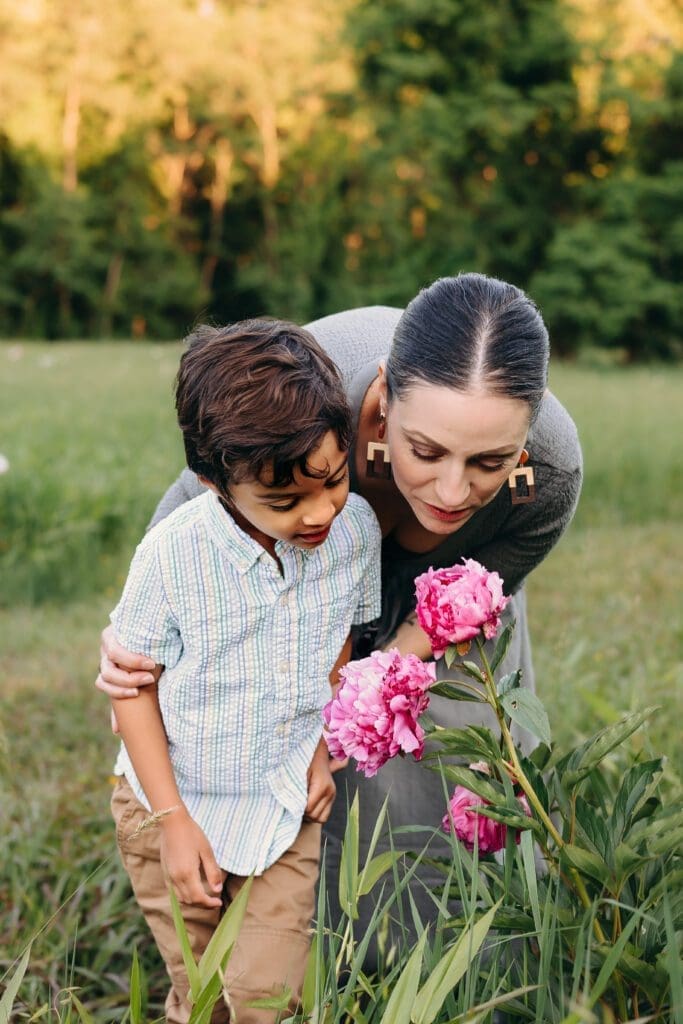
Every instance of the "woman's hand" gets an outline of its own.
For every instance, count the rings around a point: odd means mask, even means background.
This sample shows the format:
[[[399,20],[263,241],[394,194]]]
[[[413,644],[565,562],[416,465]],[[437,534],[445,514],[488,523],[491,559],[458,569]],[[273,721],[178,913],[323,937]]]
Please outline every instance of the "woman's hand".
[[[157,681],[159,674],[152,659],[143,655],[134,654],[119,644],[114,637],[113,627],[109,625],[101,633],[101,649],[100,672],[95,681],[96,687],[114,699],[126,698],[138,696],[138,687],[143,687]]]
[[[181,903],[220,909],[222,903],[220,895],[225,876],[215,859],[211,846],[203,831],[183,806],[173,810],[158,823],[161,829],[161,860]]]

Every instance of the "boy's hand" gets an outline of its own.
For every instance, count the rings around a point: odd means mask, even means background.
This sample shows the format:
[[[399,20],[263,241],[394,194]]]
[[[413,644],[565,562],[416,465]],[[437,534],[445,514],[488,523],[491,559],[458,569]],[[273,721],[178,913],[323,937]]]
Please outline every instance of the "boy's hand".
[[[161,833],[161,859],[181,903],[191,904],[218,909],[223,904],[220,895],[225,876],[215,859],[212,849],[202,829],[190,816],[185,808],[181,806],[160,820]]]
[[[306,820],[323,823],[328,819],[336,794],[336,788],[332,775],[328,750],[325,740],[321,738],[308,770],[308,798],[304,814]]]

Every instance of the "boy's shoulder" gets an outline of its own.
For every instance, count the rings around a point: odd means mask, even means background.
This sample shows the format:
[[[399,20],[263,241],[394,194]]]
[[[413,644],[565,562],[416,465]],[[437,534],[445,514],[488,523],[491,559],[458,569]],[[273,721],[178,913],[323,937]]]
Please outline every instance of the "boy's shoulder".
[[[203,493],[179,506],[171,512],[163,519],[150,528],[139,544],[138,549],[161,549],[180,540],[185,536],[196,533],[198,528],[203,528],[206,514],[206,508],[211,492],[205,490]]]

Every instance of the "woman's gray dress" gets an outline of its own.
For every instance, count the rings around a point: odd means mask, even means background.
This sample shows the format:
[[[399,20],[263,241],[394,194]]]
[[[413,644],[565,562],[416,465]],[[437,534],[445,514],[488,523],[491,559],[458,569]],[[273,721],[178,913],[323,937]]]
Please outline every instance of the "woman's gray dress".
[[[450,566],[468,556],[502,575],[505,591],[514,595],[504,614],[504,621],[517,620],[513,638],[501,672],[522,668],[522,685],[534,689],[534,681],[523,584],[526,577],[551,550],[571,520],[579,497],[582,474],[581,452],[575,427],[564,407],[548,392],[526,442],[535,476],[536,500],[531,504],[512,505],[508,486],[504,486],[494,499],[433,551],[418,555],[404,550],[388,536],[382,547],[382,615],[375,632],[360,639],[357,653],[367,653],[372,646],[380,647],[414,608],[414,578],[428,568]],[[334,920],[336,916],[337,872],[348,804],[359,789],[361,825],[360,848],[362,864],[381,807],[388,795],[388,815],[392,826],[423,826],[426,832],[394,836],[394,847],[416,850],[430,839],[430,855],[449,855],[448,839],[433,836],[430,830],[438,827],[445,812],[443,783],[438,774],[414,763],[412,758],[397,758],[383,767],[375,778],[367,780],[352,765],[336,775],[338,796],[325,833],[328,892]],[[356,417],[380,362],[386,358],[401,310],[388,307],[370,307],[341,312],[306,325],[339,367]],[[480,707],[433,696],[429,715],[441,725],[455,727],[484,720]],[[150,525],[159,521],[181,503],[196,496],[202,489],[193,473],[186,469],[161,500]],[[433,905],[424,890],[414,889],[422,919],[429,920]],[[372,895],[361,902],[360,935],[372,911]],[[425,869],[420,877],[432,888],[444,879],[438,873]],[[534,746],[531,736],[517,735],[523,747]]]

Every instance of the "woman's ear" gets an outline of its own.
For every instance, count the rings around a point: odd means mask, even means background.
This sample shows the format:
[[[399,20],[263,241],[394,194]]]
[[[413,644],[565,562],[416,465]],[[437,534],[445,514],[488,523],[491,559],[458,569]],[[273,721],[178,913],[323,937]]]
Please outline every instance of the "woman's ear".
[[[381,417],[386,418],[388,406],[388,400],[387,387],[384,363],[380,363],[378,366],[376,381],[380,412]]]

